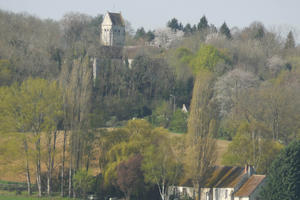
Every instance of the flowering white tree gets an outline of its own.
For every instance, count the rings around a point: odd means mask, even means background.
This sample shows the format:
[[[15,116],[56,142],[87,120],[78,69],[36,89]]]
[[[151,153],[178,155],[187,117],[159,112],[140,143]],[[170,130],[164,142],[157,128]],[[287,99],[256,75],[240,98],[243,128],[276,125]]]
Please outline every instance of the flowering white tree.
[[[154,31],[155,38],[153,42],[152,41],[152,45],[160,47],[169,48],[170,48],[173,43],[177,41],[179,41],[183,38],[184,34],[184,32],[179,30],[175,31],[169,28],[161,28],[163,29],[158,29]]]

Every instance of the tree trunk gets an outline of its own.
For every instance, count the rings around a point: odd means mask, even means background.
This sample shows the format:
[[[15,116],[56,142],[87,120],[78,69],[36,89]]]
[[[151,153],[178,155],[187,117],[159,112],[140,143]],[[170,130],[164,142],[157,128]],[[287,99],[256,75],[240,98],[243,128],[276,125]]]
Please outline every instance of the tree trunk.
[[[54,131],[53,142],[53,147],[51,147],[51,136],[49,137],[48,144],[48,156],[49,156],[48,161],[48,165],[47,182],[47,192],[48,196],[51,195],[52,179],[52,175],[54,164],[54,160],[56,145],[56,141],[57,131]]]
[[[66,134],[67,136],[66,131],[65,129],[64,133],[63,142],[63,151],[62,160],[62,164],[61,179],[61,195],[63,198],[64,194],[64,168],[65,158],[66,142]]]
[[[50,173],[51,169],[51,131],[48,136],[47,147],[48,145],[48,156],[47,171],[48,169],[47,176],[47,194],[50,195],[50,187],[51,171]]]
[[[50,187],[49,191],[51,194],[52,182],[52,174],[54,166],[55,157],[56,143],[57,135],[57,131],[55,131],[54,134],[53,143],[52,158],[51,162],[50,175]]]
[[[198,184],[198,193],[197,200],[201,200],[201,188],[199,182]]]
[[[30,175],[29,164],[28,151],[28,147],[26,137],[23,142],[24,142],[23,145],[24,143],[24,148],[26,159],[26,173],[27,183],[27,187],[28,195],[31,195],[32,194],[31,187],[31,180]]]
[[[68,187],[69,191],[69,195],[68,195],[70,199],[72,196],[72,156],[70,151],[70,157],[69,172],[69,189]]]
[[[42,195],[41,180],[41,162],[40,157],[41,159],[40,144],[40,139],[39,137],[36,143],[37,156],[36,161],[36,176],[37,182],[38,192],[38,196],[41,197]]]

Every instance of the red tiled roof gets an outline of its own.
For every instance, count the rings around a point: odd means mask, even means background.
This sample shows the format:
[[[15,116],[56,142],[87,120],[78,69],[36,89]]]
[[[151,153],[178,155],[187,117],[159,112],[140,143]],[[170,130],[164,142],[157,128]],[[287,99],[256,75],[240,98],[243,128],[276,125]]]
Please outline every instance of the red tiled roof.
[[[262,182],[265,178],[267,176],[263,175],[252,175],[245,183],[235,194],[234,196],[239,197],[247,197],[251,195],[255,190]]]

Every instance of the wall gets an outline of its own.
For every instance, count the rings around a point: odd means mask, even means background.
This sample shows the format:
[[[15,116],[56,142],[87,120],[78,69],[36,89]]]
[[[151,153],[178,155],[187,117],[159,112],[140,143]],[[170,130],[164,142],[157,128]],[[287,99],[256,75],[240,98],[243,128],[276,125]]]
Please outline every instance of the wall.
[[[194,192],[194,188],[192,187],[175,186],[170,186],[169,189],[169,196],[171,195],[175,195],[177,197],[182,197],[187,196],[193,198],[195,194]]]
[[[233,196],[234,188],[213,188],[213,200],[233,200]]]

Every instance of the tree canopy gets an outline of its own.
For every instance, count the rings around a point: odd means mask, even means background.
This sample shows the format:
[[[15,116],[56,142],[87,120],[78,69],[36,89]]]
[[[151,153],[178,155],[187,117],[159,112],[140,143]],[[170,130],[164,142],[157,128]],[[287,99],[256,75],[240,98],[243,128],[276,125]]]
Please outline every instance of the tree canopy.
[[[267,200],[298,199],[300,198],[300,186],[299,181],[300,183],[300,141],[298,140],[293,142],[281,151],[281,152],[278,156],[273,162],[270,168],[268,173],[266,185],[265,185],[261,194],[262,198]]]

